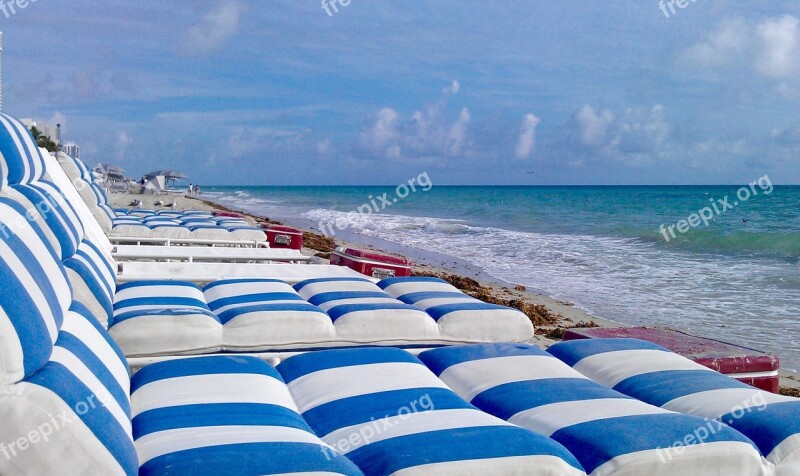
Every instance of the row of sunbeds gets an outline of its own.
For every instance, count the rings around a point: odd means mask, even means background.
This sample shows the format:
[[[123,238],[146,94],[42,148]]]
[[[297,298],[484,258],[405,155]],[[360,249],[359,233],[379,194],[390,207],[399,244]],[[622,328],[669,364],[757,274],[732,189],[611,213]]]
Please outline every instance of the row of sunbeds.
[[[534,330],[525,316],[513,310],[485,305],[441,281],[425,278],[396,278],[377,282],[344,268],[304,264],[224,264],[231,268],[258,266],[262,275],[235,279],[219,276],[187,281],[165,273],[156,279],[118,284],[118,270],[107,237],[76,189],[56,185],[52,177],[59,174],[16,119],[0,114],[0,222],[6,231],[0,237],[0,474],[162,475],[173,474],[506,475],[791,475],[800,473],[800,400],[765,393],[704,368],[662,348],[637,340],[591,340],[560,343],[544,351],[525,344]],[[159,356],[161,361],[142,367],[131,377],[130,356]],[[204,263],[155,263],[166,268]],[[183,348],[188,339],[206,340]]]

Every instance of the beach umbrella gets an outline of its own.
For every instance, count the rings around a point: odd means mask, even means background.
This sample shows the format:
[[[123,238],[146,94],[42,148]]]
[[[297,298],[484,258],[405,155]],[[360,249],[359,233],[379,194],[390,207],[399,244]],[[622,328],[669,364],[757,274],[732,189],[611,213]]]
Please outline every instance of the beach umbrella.
[[[100,163],[94,167],[93,171],[109,177],[119,178],[123,178],[125,174],[125,170],[120,167],[110,164],[104,164]]]
[[[188,179],[188,176],[180,172],[175,171],[171,170],[158,170],[156,171],[152,171],[145,175],[145,178],[149,180],[155,178],[159,177],[163,177],[167,185],[171,182],[175,182],[180,180],[184,180]]]

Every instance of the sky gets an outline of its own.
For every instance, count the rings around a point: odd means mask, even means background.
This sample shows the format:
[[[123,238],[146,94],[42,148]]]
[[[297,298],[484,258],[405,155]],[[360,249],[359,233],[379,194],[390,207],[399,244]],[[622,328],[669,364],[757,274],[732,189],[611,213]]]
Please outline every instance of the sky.
[[[687,0],[684,9],[669,1],[646,0],[482,2],[466,0],[411,2],[353,0],[325,8],[318,0],[175,0],[166,2],[23,0],[24,8],[0,9],[0,28],[3,32],[3,111],[17,117],[63,125],[63,139],[79,143],[83,159],[91,166],[100,162],[120,165],[135,177],[154,169],[175,169],[189,174],[195,183],[210,185],[390,185],[427,172],[436,184],[538,185],[601,184],[743,184],[768,175],[775,184],[800,184],[800,3],[787,1],[753,2]]]

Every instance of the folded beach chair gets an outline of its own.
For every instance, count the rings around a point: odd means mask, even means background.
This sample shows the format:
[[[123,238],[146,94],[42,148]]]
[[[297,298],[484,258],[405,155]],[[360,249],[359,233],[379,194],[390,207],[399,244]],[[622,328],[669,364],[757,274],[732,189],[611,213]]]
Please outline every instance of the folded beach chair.
[[[410,354],[398,349],[351,349],[313,352],[290,357],[277,366],[304,418],[325,443],[344,454],[370,476],[399,475],[552,475],[564,476],[584,474],[575,458],[562,446],[554,441],[479,411],[457,396]]]
[[[595,476],[682,475],[750,475],[769,474],[773,467],[764,460],[754,444],[738,431],[726,427],[712,434],[706,430],[708,424],[706,420],[669,411],[636,400],[592,381],[544,351],[526,344],[485,344],[434,349],[421,353],[418,358],[460,396],[482,410],[508,421],[549,437],[562,444],[574,454],[588,474]]]
[[[548,352],[560,359],[591,379],[632,397],[662,408],[707,419],[709,423],[705,428],[710,432],[730,426],[752,439],[769,462],[775,466],[775,475],[800,475],[800,400],[763,391],[711,370],[655,344],[635,339],[572,340],[549,347]]]
[[[407,304],[423,309],[436,320],[445,339],[466,342],[485,342],[520,341],[519,335],[529,335],[525,340],[532,338],[534,330],[529,318],[516,309],[486,303],[465,294],[450,284],[438,278],[422,277],[386,278],[377,284],[388,294]]]

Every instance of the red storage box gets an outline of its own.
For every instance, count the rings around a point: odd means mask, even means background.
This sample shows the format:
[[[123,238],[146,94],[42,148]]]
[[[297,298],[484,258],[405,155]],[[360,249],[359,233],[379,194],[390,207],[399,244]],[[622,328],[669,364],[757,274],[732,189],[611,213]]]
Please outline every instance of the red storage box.
[[[584,328],[567,330],[564,334],[563,340],[606,338],[635,338],[651,342],[671,350],[700,364],[736,379],[742,382],[769,392],[778,393],[780,388],[778,371],[780,367],[779,357],[764,352],[711,339],[697,337],[673,330],[654,328]]]
[[[244,218],[244,215],[240,213],[235,212],[218,210],[213,210],[212,214],[217,217],[236,218]]]
[[[405,258],[387,255],[375,252],[343,247],[338,247],[331,255],[331,264],[348,267],[362,274],[379,279],[383,279],[391,277],[407,277],[411,275],[412,262]]]
[[[292,227],[270,224],[266,224],[261,227],[266,233],[269,244],[271,248],[278,248],[302,250],[303,244],[303,231]]]

